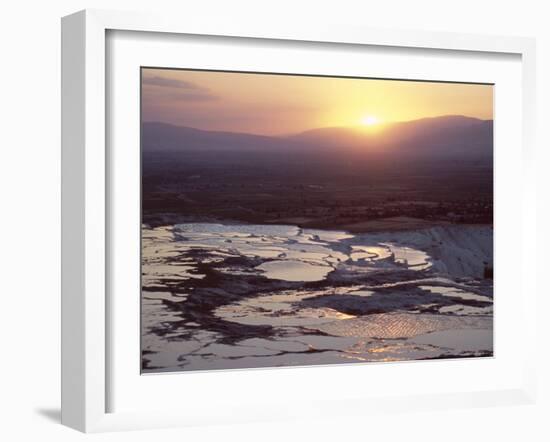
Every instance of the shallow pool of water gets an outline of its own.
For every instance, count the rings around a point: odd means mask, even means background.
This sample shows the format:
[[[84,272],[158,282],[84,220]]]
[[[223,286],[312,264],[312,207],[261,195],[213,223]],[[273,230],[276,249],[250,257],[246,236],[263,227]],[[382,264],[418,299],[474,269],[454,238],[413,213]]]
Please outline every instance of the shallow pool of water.
[[[303,281],[301,282],[318,281],[323,280],[333,269],[332,267],[324,265],[317,265],[295,260],[279,260],[277,261],[270,261],[257,266],[256,269],[262,271],[264,276],[270,279],[282,280],[287,281],[294,282]]]

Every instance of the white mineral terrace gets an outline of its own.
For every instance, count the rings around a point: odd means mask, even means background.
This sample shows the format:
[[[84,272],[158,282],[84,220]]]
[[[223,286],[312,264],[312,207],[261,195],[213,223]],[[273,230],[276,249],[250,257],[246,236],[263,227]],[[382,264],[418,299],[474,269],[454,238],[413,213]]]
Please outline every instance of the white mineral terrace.
[[[492,281],[483,279],[484,266],[492,264],[492,227],[454,226],[414,231],[353,235],[345,232],[302,229],[295,226],[206,223],[189,223],[142,230],[142,323],[144,372],[341,363],[345,362],[388,361],[449,357],[487,356],[492,354]]]

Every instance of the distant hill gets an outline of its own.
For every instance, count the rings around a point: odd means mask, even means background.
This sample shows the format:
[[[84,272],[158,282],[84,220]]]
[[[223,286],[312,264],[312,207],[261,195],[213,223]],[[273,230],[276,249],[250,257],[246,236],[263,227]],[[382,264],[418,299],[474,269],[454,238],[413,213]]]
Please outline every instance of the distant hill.
[[[142,123],[142,146],[144,151],[168,151],[172,152],[183,151],[244,151],[277,150],[287,148],[288,142],[281,138],[242,133],[209,131],[161,123]]]
[[[427,118],[411,121],[386,124],[372,131],[361,128],[324,128],[312,130],[288,137],[293,141],[327,147],[376,152],[386,152],[443,155],[478,155],[483,156],[492,155],[493,141],[493,121],[460,116],[442,116],[444,117]]]
[[[382,125],[374,130],[357,127],[320,128],[285,137],[263,136],[243,133],[208,131],[162,123],[142,123],[142,144],[144,152],[210,151],[261,152],[316,153],[367,153],[374,154],[383,152],[403,155],[488,157],[492,156],[493,144],[493,121],[460,116],[444,116]]]

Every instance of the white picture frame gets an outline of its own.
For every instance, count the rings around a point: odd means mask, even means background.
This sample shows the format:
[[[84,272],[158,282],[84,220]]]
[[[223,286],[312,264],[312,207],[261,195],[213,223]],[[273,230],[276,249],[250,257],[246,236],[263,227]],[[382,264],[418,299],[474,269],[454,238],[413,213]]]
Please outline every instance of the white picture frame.
[[[378,396],[375,400],[369,396],[345,397],[339,401],[312,399],[310,409],[283,410],[276,406],[262,413],[249,403],[237,404],[241,411],[239,415],[198,407],[195,413],[175,408],[166,410],[112,411],[109,402],[109,393],[113,387],[109,373],[113,357],[108,337],[112,319],[108,297],[108,246],[111,232],[107,227],[110,208],[106,122],[109,116],[107,93],[106,67],[108,62],[107,33],[112,31],[248,38],[291,42],[332,43],[375,46],[381,48],[426,49],[476,53],[480,58],[485,54],[509,54],[521,57],[521,154],[523,160],[521,198],[521,282],[522,328],[525,336],[534,336],[537,292],[534,278],[525,277],[529,271],[525,260],[535,243],[535,179],[533,173],[535,87],[535,40],[526,38],[364,29],[309,24],[299,29],[273,23],[211,23],[188,17],[173,17],[94,10],[86,10],[63,18],[62,25],[62,345],[62,424],[87,432],[207,424],[213,420],[220,422],[250,421],[294,417],[321,417],[333,414],[367,414],[375,410],[391,411],[497,405],[507,403],[531,403],[535,396],[535,359],[529,357],[534,351],[529,339],[521,356],[522,378],[504,387],[455,393],[431,391],[426,394]],[[292,376],[293,370],[274,369],[287,377]],[[176,382],[174,377],[166,376],[164,383]],[[246,371],[240,371],[240,380],[247,376]],[[243,396],[240,402],[246,402],[251,396]]]

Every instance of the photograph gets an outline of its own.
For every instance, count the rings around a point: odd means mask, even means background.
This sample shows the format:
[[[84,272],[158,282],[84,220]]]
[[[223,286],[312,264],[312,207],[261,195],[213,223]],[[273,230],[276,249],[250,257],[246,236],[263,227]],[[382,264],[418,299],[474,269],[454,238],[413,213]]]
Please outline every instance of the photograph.
[[[292,367],[493,357],[493,157],[494,84],[306,74],[140,67],[140,93],[141,205],[141,374],[238,369]]]

